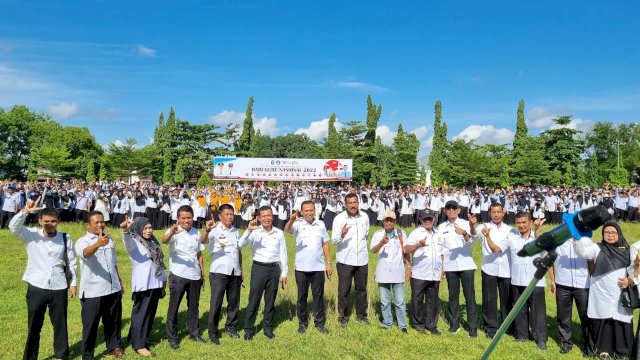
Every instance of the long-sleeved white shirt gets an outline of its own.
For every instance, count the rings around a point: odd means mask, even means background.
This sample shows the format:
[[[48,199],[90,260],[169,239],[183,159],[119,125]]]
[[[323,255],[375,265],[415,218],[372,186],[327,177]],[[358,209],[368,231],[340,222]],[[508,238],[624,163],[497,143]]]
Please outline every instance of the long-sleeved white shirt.
[[[455,230],[454,224],[447,220],[439,225],[437,229],[442,234],[444,241],[443,241],[445,249],[444,254],[444,271],[456,271],[475,270],[477,267],[473,259],[471,251],[471,245],[476,238],[471,237],[469,241],[465,241],[463,236],[456,233]],[[468,221],[457,218],[454,223],[462,229],[470,233],[470,227]]]
[[[239,242],[239,247],[250,246],[252,251],[254,261],[265,263],[271,263],[280,262],[281,277],[286,278],[288,275],[288,263],[286,243],[283,231],[273,226],[268,232],[262,227],[252,231],[248,230],[244,232]]]
[[[351,216],[345,211],[336,216],[333,223],[331,239],[337,248],[336,255],[336,262],[352,266],[362,266],[368,264],[368,246],[367,248],[369,228],[370,226],[368,216],[360,210],[356,216]],[[349,227],[346,235],[342,238],[342,229],[345,224]]]
[[[163,282],[167,280],[166,273],[163,269],[159,276],[155,276],[156,268],[145,247],[133,238],[130,233],[123,233],[123,242],[128,253],[132,264],[132,269],[131,282],[132,292],[139,292],[153,289],[162,288]]]
[[[75,247],[76,252],[80,259],[81,277],[79,291],[79,298],[94,298],[112,294],[121,291],[120,279],[117,270],[117,259],[114,240],[110,237],[107,245],[100,247],[92,256],[84,256],[84,250],[88,247],[96,243],[98,235],[88,233],[77,240]]]
[[[482,252],[483,254],[481,270],[491,276],[495,276],[503,278],[507,278],[511,277],[510,262],[510,257],[513,256],[509,252],[493,253],[489,247],[486,239],[481,230],[486,226],[490,231],[489,235],[494,243],[498,245],[510,235],[510,234],[517,235],[517,231],[506,224],[502,222],[498,225],[491,221],[490,222],[479,225],[477,229],[477,235],[482,241]]]
[[[209,232],[208,237],[209,245],[208,245],[212,260],[210,267],[210,273],[218,273],[228,275],[240,276],[241,272],[240,263],[240,258],[239,235],[238,231],[235,227],[227,228],[220,222]]]

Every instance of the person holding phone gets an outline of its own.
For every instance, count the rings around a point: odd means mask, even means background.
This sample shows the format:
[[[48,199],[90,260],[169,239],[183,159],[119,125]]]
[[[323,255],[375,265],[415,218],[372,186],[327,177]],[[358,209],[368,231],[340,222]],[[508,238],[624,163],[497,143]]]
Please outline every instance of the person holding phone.
[[[239,240],[239,247],[250,246],[253,254],[249,299],[245,320],[244,340],[252,340],[255,334],[254,327],[261,298],[264,292],[265,301],[263,327],[265,336],[272,340],[275,336],[272,323],[275,310],[275,301],[279,283],[284,290],[287,280],[288,270],[287,259],[287,249],[283,231],[273,226],[273,212],[270,206],[262,206],[258,211],[259,225],[255,219],[249,222],[247,229]]]
[[[325,274],[330,281],[332,275],[331,258],[328,241],[329,237],[324,223],[315,218],[315,205],[310,199],[301,203],[302,215],[294,210],[285,227],[285,231],[294,235],[296,242],[295,271],[295,277],[298,289],[297,306],[297,314],[299,321],[298,333],[304,334],[308,326],[307,307],[307,298],[310,286],[312,291],[313,303],[314,323],[318,332],[325,334],[329,332],[324,325],[325,319],[324,288]]]

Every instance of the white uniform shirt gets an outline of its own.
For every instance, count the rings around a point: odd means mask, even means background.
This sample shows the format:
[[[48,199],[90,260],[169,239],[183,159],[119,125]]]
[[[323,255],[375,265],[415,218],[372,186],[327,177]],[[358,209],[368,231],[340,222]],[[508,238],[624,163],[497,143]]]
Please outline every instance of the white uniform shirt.
[[[269,232],[262,227],[252,231],[246,230],[239,241],[239,247],[250,245],[253,255],[253,260],[262,263],[272,263],[279,262],[281,270],[281,277],[286,278],[288,274],[287,253],[286,243],[283,231],[273,226]]]
[[[123,242],[124,244],[132,264],[132,274],[131,279],[132,292],[140,292],[152,289],[162,288],[163,282],[167,280],[166,273],[164,269],[159,276],[155,276],[156,268],[152,260],[149,256],[147,250],[143,245],[133,238],[130,233],[123,233]]]
[[[531,280],[532,280],[537,269],[534,264],[534,260],[545,256],[547,252],[542,252],[532,256],[522,257],[517,255],[517,252],[523,248],[524,244],[535,239],[534,231],[530,231],[529,235],[526,239],[517,231],[514,228],[500,243],[494,242],[504,253],[508,251],[511,264],[511,284],[517,286],[528,286]],[[536,287],[545,287],[546,283],[545,279],[543,278],[536,283]]]
[[[554,267],[556,284],[569,287],[586,289],[588,286],[589,274],[586,259],[577,255],[573,245],[574,239],[570,239],[556,248],[557,258]]]
[[[419,247],[413,252],[412,259],[412,272],[411,277],[419,280],[440,281],[443,270],[443,256],[444,252],[443,239],[442,235],[436,230],[428,231],[424,227],[420,226],[410,233],[409,237],[407,238],[405,246],[418,244],[422,240],[426,238],[425,246]]]
[[[394,229],[393,236],[389,238],[389,242],[381,247],[377,253],[378,259],[376,266],[375,279],[378,283],[403,283],[405,276],[404,261],[403,257],[404,253],[404,242],[407,238],[406,234],[402,230]],[[371,249],[380,243],[386,233],[384,229],[380,229],[372,235],[370,247]]]
[[[3,198],[2,211],[6,211],[8,212],[15,213],[17,207],[18,209],[21,201],[21,197],[20,193],[16,192],[10,195],[9,192],[5,192]]]
[[[357,216],[349,216],[346,210],[337,215],[334,219],[331,238],[333,243],[336,244],[336,262],[353,266],[362,266],[368,264],[368,259],[369,255],[367,246],[369,229],[370,225],[368,216],[359,210]],[[344,238],[341,237],[342,229],[345,223],[349,228]]]
[[[511,277],[510,264],[510,252],[493,253],[489,247],[486,239],[481,230],[486,226],[489,229],[491,238],[496,245],[503,241],[510,234],[518,234],[518,232],[502,221],[499,226],[492,221],[487,223],[481,224],[477,227],[477,234],[480,239],[482,239],[482,251],[483,255],[481,268],[483,272],[491,276],[495,276],[503,278],[507,278]]]
[[[117,259],[114,240],[110,237],[107,245],[101,247],[91,256],[85,257],[84,250],[98,241],[98,235],[92,234],[87,232],[86,235],[78,239],[75,246],[76,253],[80,259],[81,278],[80,282],[79,293],[79,298],[94,298],[109,295],[121,291],[121,286],[119,277],[117,271]]]
[[[293,234],[296,240],[295,270],[308,272],[311,271],[325,271],[326,269],[323,254],[323,245],[329,241],[328,233],[323,222],[316,220],[310,223],[303,219],[298,219],[292,226]]]
[[[201,280],[201,271],[198,260],[198,253],[204,250],[204,246],[200,242],[200,235],[198,230],[192,226],[188,232],[179,226],[178,232],[172,236],[169,242],[169,265],[170,273],[177,276],[191,280]],[[171,227],[166,231],[165,235],[171,233]]]
[[[453,224],[447,220],[439,225],[437,229],[443,236],[445,249],[444,254],[444,271],[456,271],[475,270],[477,267],[473,259],[471,251],[471,245],[476,238],[471,237],[468,243],[465,241],[463,236],[456,233]],[[468,221],[457,218],[454,223],[462,229],[470,233],[470,227]]]
[[[227,228],[220,222],[208,233],[209,249],[212,260],[210,267],[210,273],[218,273],[228,275],[240,276],[241,272],[240,263],[240,258],[239,235],[238,231],[235,227]]]
[[[607,273],[591,277],[587,311],[588,317],[594,319],[606,319],[610,318],[627,323],[631,322],[633,318],[633,314],[632,310],[622,306],[620,300],[621,289],[618,284],[619,278],[627,276],[627,268],[610,271]],[[587,237],[584,237],[574,243],[576,253],[588,260],[592,260],[596,261],[597,257],[600,252],[600,248]]]
[[[58,231],[55,237],[47,237],[41,229],[24,227],[24,222],[27,215],[20,211],[11,219],[9,226],[10,231],[25,243],[28,258],[26,270],[23,275],[22,280],[38,288],[50,290],[60,290],[68,288],[63,268],[64,260],[64,245],[62,233]],[[69,269],[72,274],[71,286],[76,286],[76,257],[71,238],[67,234],[67,254],[69,261]]]

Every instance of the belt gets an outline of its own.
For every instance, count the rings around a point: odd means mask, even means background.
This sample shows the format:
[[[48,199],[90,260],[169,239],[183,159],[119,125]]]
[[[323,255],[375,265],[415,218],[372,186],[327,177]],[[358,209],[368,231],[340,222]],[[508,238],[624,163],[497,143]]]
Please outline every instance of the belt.
[[[279,265],[279,263],[277,262],[267,263],[259,262],[254,260],[253,263],[255,265],[257,265],[265,267],[278,267]]]

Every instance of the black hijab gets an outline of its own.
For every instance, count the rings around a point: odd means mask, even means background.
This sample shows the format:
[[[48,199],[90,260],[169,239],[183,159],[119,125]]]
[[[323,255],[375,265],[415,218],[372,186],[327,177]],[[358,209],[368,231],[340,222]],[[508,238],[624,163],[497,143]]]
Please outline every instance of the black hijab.
[[[134,220],[131,229],[132,237],[146,249],[149,257],[154,264],[156,277],[159,277],[165,269],[164,258],[163,253],[157,240],[153,234],[150,239],[146,239],[142,236],[144,227],[148,224],[150,224],[150,220],[145,217],[139,217]]]
[[[607,221],[602,227],[602,235],[603,239],[599,246],[601,250],[596,259],[595,264],[594,276],[605,274],[611,271],[623,268],[627,268],[630,264],[630,247],[623,235],[620,226],[616,223],[612,221]],[[606,227],[611,227],[615,228],[618,234],[618,240],[614,243],[611,244],[605,241],[604,236],[604,231]]]

